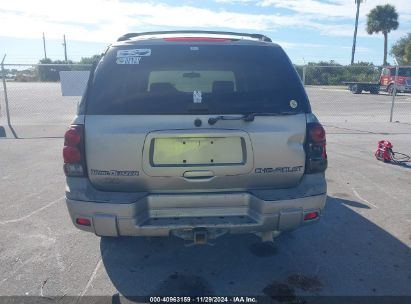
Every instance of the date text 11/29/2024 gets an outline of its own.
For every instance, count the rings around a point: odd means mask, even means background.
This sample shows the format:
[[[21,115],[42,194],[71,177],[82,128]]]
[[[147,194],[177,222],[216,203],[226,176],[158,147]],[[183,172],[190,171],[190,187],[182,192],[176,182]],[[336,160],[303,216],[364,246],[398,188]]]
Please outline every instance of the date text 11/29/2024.
[[[222,296],[220,297],[212,296],[202,296],[194,297],[186,296],[188,297],[182,296],[172,296],[170,297],[164,296],[160,297],[150,297],[149,300],[150,303],[258,303],[257,297],[237,296],[226,297]]]

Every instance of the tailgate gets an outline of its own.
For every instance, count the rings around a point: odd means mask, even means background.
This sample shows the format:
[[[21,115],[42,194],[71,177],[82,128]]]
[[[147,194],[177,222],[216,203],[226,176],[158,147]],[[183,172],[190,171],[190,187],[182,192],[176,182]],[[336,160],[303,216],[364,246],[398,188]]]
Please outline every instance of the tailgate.
[[[86,156],[89,178],[93,185],[102,190],[113,191],[148,191],[152,192],[211,191],[243,190],[261,188],[285,188],[295,186],[303,175],[305,162],[304,144],[306,123],[305,113],[288,116],[263,117],[257,116],[253,122],[246,122],[242,120],[221,121],[210,127],[206,122],[211,115],[88,115],[85,122]],[[195,128],[193,123],[195,119],[202,119],[204,127]]]

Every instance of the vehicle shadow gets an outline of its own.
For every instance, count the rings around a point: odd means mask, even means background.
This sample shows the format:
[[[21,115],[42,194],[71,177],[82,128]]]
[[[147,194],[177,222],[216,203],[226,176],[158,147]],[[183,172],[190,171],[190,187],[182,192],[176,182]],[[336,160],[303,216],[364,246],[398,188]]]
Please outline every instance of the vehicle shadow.
[[[323,219],[317,225],[310,225],[282,235],[276,239],[274,246],[262,243],[259,238],[253,235],[234,235],[224,236],[216,240],[214,246],[199,246],[185,247],[183,241],[175,238],[101,238],[101,247],[102,259],[109,278],[120,294],[131,300],[135,297],[162,296],[236,295],[267,295],[274,299],[288,299],[308,295],[342,295],[346,296],[367,295],[411,295],[411,252],[410,247],[360,214],[365,214],[376,211],[359,202],[328,196]]]

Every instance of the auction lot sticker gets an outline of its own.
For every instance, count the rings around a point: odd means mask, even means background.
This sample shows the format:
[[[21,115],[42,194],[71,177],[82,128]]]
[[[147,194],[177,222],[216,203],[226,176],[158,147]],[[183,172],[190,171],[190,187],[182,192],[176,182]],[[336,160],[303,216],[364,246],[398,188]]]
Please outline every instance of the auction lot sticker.
[[[143,56],[144,57],[151,56],[151,49],[130,49],[128,50],[118,50],[117,52],[117,56],[116,63],[119,64],[139,64]]]

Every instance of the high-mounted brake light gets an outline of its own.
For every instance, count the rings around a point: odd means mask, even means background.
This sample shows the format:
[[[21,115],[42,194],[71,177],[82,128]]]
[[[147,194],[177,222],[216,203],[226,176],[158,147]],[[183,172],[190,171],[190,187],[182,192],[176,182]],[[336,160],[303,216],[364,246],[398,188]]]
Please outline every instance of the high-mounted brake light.
[[[69,129],[66,132],[64,138],[63,158],[64,162],[64,171],[67,176],[78,177],[85,176],[86,172],[85,156],[84,149],[84,129],[83,125],[71,125]]]
[[[231,39],[223,38],[202,37],[175,37],[173,38],[162,38],[166,41],[171,42],[226,42],[231,41]]]
[[[325,131],[323,127],[320,123],[317,122],[313,123],[307,123],[307,132],[305,148],[306,154],[306,162],[305,173],[313,173],[324,172],[328,165],[326,149],[326,135]]]

